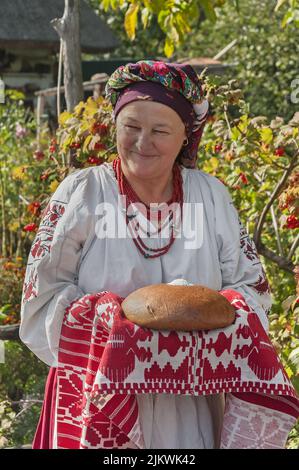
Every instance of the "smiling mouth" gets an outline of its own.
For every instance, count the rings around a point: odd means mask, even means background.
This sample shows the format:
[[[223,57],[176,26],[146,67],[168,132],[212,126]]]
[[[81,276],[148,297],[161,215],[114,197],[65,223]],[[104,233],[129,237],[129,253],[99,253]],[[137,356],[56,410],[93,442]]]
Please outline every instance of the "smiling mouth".
[[[156,158],[156,156],[148,155],[141,154],[137,152],[132,152],[138,155],[140,157],[145,159],[146,158]]]

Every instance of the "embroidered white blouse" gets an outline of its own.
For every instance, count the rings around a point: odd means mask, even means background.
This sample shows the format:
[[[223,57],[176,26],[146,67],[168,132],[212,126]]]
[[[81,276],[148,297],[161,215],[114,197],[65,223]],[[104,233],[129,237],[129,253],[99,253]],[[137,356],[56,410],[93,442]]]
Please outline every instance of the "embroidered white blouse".
[[[124,297],[135,290],[146,285],[171,282],[177,279],[183,279],[192,284],[200,284],[216,290],[230,288],[239,291],[259,316],[264,327],[268,331],[267,315],[272,303],[271,295],[264,271],[253,242],[242,225],[227,188],[219,179],[200,170],[181,168],[183,181],[184,201],[191,210],[187,217],[189,232],[176,239],[166,255],[152,259],[146,259],[139,251],[130,237],[104,237],[101,222],[105,208],[107,214],[117,213],[119,192],[112,164],[105,164],[76,171],[65,178],[51,198],[29,254],[22,296],[20,338],[42,361],[51,366],[57,366],[60,332],[65,309],[72,301],[86,294],[107,290]],[[158,395],[137,395],[141,422],[147,448],[210,448],[216,445],[215,414],[221,416],[220,396],[198,397]],[[155,249],[165,245],[165,239],[151,238],[143,242]],[[190,243],[192,229],[195,242]],[[114,227],[109,216],[110,227]]]

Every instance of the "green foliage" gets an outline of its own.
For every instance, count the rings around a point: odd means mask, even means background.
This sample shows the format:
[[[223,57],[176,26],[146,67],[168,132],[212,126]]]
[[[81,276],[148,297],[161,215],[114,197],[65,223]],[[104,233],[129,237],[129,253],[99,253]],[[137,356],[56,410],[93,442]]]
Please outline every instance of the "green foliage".
[[[277,0],[277,5],[276,3],[275,11],[278,11],[282,6],[286,7],[287,5],[287,9],[284,8],[285,13],[284,14],[281,24],[282,27],[285,27],[292,23],[297,27],[299,27],[299,5],[298,0]]]
[[[18,257],[13,261],[9,261],[4,258],[0,258],[0,296],[1,300],[0,307],[0,324],[14,324],[19,322],[20,302],[25,271],[24,263],[22,257]]]
[[[279,26],[284,14],[282,10],[274,11],[275,0],[250,0],[240,2],[238,11],[230,2],[226,2],[221,10],[216,10],[218,20],[213,25],[208,21],[201,22],[200,27],[191,35],[186,44],[176,50],[176,57],[213,57],[232,41],[237,40],[236,44],[219,60],[232,65],[223,77],[224,84],[233,76],[237,79],[244,93],[245,99],[250,105],[250,114],[256,116],[263,115],[271,119],[280,116],[288,120],[298,110],[298,105],[291,98],[291,94],[298,85],[295,81],[298,77],[298,70],[296,66],[299,52],[298,31],[293,23],[284,29]]]
[[[209,18],[215,22],[215,17],[214,2],[209,0],[186,1],[176,0],[165,1],[159,0],[150,1],[148,0],[133,0],[116,2],[115,0],[102,0],[101,7],[107,12],[109,7],[115,10],[118,7],[125,11],[124,26],[126,33],[131,41],[135,40],[139,12],[140,14],[143,28],[147,28],[155,16],[158,24],[165,36],[164,51],[166,57],[170,57],[173,53],[175,48],[184,41],[186,34],[190,32],[192,23],[199,17],[199,9],[201,6]]]
[[[17,446],[30,443],[32,442],[40,413],[44,390],[46,376],[49,368],[43,363],[21,343],[10,341],[5,341],[5,363],[0,365],[0,447]]]

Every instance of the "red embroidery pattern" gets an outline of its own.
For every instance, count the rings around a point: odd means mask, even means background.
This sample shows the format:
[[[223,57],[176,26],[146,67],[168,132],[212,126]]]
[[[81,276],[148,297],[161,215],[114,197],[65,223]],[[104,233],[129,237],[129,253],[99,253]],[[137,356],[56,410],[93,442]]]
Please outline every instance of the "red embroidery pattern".
[[[136,393],[169,393],[193,395],[205,395],[225,392],[229,396],[236,393],[252,393],[259,411],[259,423],[253,419],[242,425],[241,436],[251,432],[250,446],[261,439],[260,422],[267,423],[269,417],[269,406],[261,401],[266,397],[274,395],[276,399],[270,408],[276,410],[275,425],[292,426],[299,415],[298,398],[257,316],[246,303],[242,295],[232,290],[225,290],[221,292],[237,310],[234,324],[222,330],[182,332],[168,331],[156,331],[139,327],[128,321],[124,316],[120,306],[123,299],[108,291],[87,295],[73,302],[66,310],[61,332],[58,372],[57,448],[144,448],[144,442],[139,420]],[[282,448],[285,444],[285,434],[279,432],[274,445]],[[234,439],[228,443],[224,433],[222,446],[233,447],[238,442]],[[243,402],[238,418],[247,411],[247,403]],[[226,410],[227,420],[225,429],[229,429],[230,412]]]
[[[37,284],[37,274],[36,269],[34,265],[28,265],[29,272],[24,282],[22,303],[24,303],[29,300],[37,296],[36,286]]]
[[[238,217],[240,229],[240,246],[241,250],[249,261],[254,265],[259,265],[261,270],[257,283],[251,284],[250,283],[250,287],[254,288],[260,295],[265,294],[270,294],[271,292],[270,286],[267,280],[265,272],[259,258],[254,241],[250,238],[248,233],[241,221]]]
[[[38,278],[36,270],[36,262],[44,257],[45,255],[50,253],[54,233],[57,223],[64,213],[67,203],[53,200],[47,206],[44,211],[44,215],[40,224],[38,231],[32,244],[28,260],[28,264],[23,287],[22,304],[37,296],[38,288]]]
[[[40,225],[34,241],[31,248],[31,254],[34,259],[43,257],[48,253],[50,253],[53,236],[57,223],[64,213],[65,209],[66,203],[55,201],[51,201],[48,205],[45,210],[45,214]]]
[[[245,448],[248,449],[273,449],[281,448],[281,443],[286,441],[290,430],[293,425],[293,420],[286,414],[274,409],[246,402],[246,406],[244,406],[244,401],[232,394],[228,394],[226,402],[226,406],[223,425],[221,448],[230,449],[228,448],[239,449]]]

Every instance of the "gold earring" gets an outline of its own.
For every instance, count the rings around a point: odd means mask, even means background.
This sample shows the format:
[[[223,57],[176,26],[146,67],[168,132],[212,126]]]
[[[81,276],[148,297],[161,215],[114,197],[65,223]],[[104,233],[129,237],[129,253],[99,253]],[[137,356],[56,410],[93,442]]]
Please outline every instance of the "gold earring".
[[[183,146],[187,146],[189,142],[188,140],[188,136],[187,139],[187,141],[184,140],[183,142]]]

